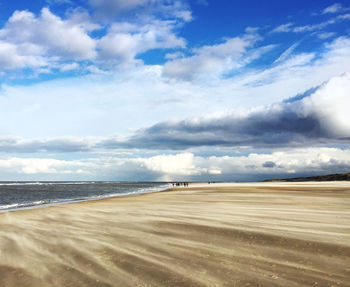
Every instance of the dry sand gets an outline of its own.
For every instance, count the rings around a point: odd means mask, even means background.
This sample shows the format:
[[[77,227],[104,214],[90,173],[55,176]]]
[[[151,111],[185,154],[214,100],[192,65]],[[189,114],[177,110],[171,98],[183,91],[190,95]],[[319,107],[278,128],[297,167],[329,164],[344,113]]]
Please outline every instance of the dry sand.
[[[0,213],[0,286],[196,286],[350,286],[350,183],[334,183],[280,183],[191,185],[184,190],[179,189],[160,193],[57,206],[33,210]]]

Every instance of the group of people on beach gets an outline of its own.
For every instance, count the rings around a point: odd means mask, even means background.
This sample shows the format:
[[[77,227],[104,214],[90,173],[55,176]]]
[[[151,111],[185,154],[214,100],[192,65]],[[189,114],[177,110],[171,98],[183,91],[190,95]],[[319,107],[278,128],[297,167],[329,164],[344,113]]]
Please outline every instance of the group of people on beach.
[[[173,187],[177,186],[181,186],[188,187],[189,185],[189,183],[187,182],[174,182],[172,183]]]

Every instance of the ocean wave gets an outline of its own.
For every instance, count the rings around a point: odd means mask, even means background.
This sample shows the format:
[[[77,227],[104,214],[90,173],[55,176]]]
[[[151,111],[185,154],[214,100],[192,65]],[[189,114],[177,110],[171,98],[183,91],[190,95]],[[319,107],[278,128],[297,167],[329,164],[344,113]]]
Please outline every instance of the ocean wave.
[[[43,182],[37,181],[39,182],[0,182],[0,186],[13,186],[38,185],[75,185],[94,184],[99,183],[106,184],[110,183],[113,184],[117,184],[121,182],[99,182],[91,181],[73,182]]]
[[[39,201],[28,202],[20,203],[13,203],[5,205],[0,205],[0,211],[5,211],[17,209],[22,209],[26,208],[31,207],[42,205],[45,205],[51,203],[51,201],[47,201],[41,200]]]

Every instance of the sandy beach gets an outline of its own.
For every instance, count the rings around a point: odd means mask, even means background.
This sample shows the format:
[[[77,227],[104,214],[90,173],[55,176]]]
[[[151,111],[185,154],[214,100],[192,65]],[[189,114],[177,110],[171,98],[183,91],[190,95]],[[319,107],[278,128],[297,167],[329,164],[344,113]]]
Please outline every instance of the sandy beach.
[[[297,286],[350,286],[350,182],[323,182],[317,183],[241,183],[219,184],[193,184],[186,188],[179,188],[159,193],[70,204],[30,210],[0,213],[0,286]]]

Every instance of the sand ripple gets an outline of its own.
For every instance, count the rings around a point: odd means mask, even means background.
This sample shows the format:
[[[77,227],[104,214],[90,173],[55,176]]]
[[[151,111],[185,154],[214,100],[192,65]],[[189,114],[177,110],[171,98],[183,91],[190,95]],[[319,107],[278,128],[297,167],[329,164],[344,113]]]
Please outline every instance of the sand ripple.
[[[321,184],[309,186],[291,185],[281,186],[275,183],[256,185],[212,185],[208,187],[198,186],[184,191],[180,190],[128,198],[122,198],[58,206],[43,209],[20,211],[0,214],[0,286],[350,286],[350,199],[349,186],[331,186],[336,192],[316,192],[330,187]]]

